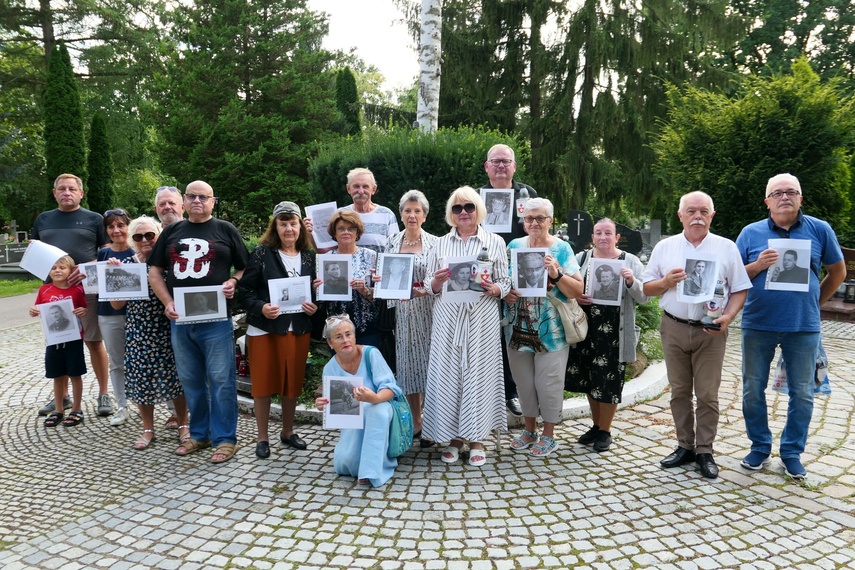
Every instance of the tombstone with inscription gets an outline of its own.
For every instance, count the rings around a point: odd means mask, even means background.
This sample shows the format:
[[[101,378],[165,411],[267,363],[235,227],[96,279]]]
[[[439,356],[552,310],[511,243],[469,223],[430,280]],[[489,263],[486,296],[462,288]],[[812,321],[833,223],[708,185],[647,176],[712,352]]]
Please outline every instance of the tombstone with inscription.
[[[593,221],[591,215],[584,211],[570,209],[568,213],[567,220],[567,237],[575,253],[581,251],[587,248],[591,241],[591,237],[593,230]]]

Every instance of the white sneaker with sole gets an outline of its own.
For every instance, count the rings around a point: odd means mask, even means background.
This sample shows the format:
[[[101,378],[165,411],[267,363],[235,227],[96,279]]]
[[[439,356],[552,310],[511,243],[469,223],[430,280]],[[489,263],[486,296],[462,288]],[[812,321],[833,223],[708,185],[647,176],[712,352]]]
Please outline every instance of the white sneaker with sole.
[[[118,426],[124,424],[129,418],[129,409],[126,407],[119,407],[115,414],[113,416],[110,421],[110,426]]]

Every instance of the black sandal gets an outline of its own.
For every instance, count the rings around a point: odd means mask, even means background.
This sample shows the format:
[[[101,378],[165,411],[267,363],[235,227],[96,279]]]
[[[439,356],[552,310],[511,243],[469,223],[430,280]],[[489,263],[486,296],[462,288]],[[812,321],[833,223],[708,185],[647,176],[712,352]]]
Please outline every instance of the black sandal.
[[[63,413],[53,412],[48,415],[44,421],[44,427],[55,427],[62,422],[64,417]]]
[[[68,414],[68,417],[62,422],[65,427],[73,427],[78,425],[84,421],[84,416],[82,411],[76,411]]]

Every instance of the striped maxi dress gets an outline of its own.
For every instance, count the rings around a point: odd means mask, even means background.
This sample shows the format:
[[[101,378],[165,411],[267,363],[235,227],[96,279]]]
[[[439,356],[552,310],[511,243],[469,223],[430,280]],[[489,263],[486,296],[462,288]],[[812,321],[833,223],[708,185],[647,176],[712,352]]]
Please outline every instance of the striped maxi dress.
[[[439,442],[445,442],[455,438],[461,438],[479,442],[485,440],[492,430],[507,430],[507,422],[501,349],[499,298],[484,296],[476,303],[444,303],[437,299],[433,311],[433,325],[424,408],[423,437]],[[428,257],[428,277],[444,265],[445,257],[476,256],[486,245],[489,257],[493,263],[493,281],[500,286],[503,298],[511,289],[506,246],[501,237],[485,230],[479,226],[477,234],[464,241],[458,236],[456,228],[437,240]]]

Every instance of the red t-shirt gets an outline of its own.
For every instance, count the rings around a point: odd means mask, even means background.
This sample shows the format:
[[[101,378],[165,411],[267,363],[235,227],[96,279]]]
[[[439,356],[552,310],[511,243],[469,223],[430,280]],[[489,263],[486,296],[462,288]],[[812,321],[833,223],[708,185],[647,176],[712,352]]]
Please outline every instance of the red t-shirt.
[[[72,300],[74,308],[87,307],[83,286],[79,284],[68,288],[62,288],[58,287],[52,283],[48,283],[41,286],[37,294],[36,301],[36,305],[68,299]],[[80,328],[81,334],[83,334],[83,328],[82,323],[79,318]]]

